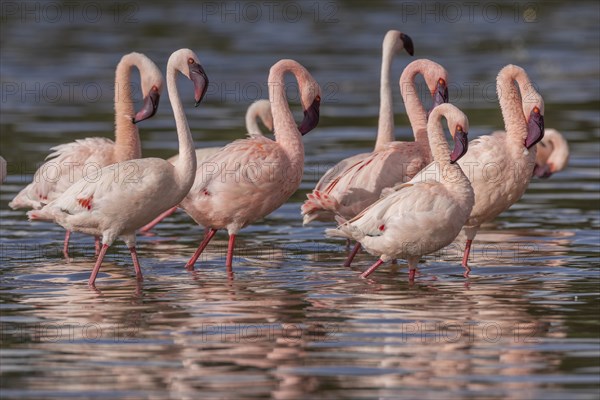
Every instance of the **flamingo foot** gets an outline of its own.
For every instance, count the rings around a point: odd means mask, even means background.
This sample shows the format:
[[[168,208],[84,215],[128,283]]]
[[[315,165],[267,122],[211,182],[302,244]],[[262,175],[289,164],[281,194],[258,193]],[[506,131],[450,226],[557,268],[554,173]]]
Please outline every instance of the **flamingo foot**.
[[[383,264],[383,260],[379,259],[378,261],[374,263],[371,267],[361,274],[361,278],[366,278],[371,274],[382,264]]]
[[[194,265],[199,257],[202,253],[210,241],[214,236],[217,230],[215,229],[210,229],[206,235],[196,251],[192,257],[187,263],[185,267],[186,269],[191,270],[194,268]]]
[[[362,246],[361,246],[360,242],[357,242],[354,247],[352,251],[348,257],[343,265],[344,267],[348,268],[350,267],[352,262],[356,255],[360,250]]]

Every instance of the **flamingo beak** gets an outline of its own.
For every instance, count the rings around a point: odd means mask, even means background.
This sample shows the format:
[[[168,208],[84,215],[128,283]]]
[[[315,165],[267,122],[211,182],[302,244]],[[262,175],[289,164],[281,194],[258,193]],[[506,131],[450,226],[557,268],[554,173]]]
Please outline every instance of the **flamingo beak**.
[[[454,137],[454,148],[451,154],[451,164],[453,164],[463,156],[467,152],[468,148],[468,133],[463,131],[462,127],[458,126],[456,130]]]
[[[308,109],[304,111],[304,118],[298,129],[302,135],[306,134],[316,127],[319,121],[320,115],[320,96],[317,95],[311,105]]]
[[[208,88],[209,81],[207,76],[202,66],[198,63],[189,64],[189,76],[193,83],[194,87],[195,106],[197,107],[200,103],[204,97]]]
[[[534,107],[530,114],[528,125],[528,133],[524,143],[527,149],[529,149],[543,139],[544,135],[544,118],[540,111],[538,107]]]
[[[433,95],[433,102],[432,109],[444,103],[449,103],[449,97],[448,88],[446,82],[443,78],[439,78],[436,89]],[[429,115],[430,111],[427,113],[429,117]]]
[[[406,50],[409,55],[414,56],[414,47],[412,39],[409,35],[402,33],[400,35],[400,39],[402,40],[404,49]]]
[[[553,174],[548,164],[541,166],[537,164],[536,164],[533,171],[533,175],[539,178],[543,178],[544,179],[548,178]]]
[[[144,99],[143,107],[135,116],[132,121],[135,124],[141,121],[145,120],[154,116],[157,110],[159,103],[160,98],[160,94],[157,87],[153,86],[148,95]]]

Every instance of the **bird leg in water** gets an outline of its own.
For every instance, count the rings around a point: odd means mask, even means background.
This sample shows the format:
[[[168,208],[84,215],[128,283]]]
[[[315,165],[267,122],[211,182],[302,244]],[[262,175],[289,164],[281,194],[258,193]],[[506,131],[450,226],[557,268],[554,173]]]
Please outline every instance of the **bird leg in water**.
[[[343,266],[348,268],[350,267],[352,262],[356,255],[361,249],[362,246],[361,246],[360,242],[357,242],[354,247],[352,251],[346,260]]]
[[[129,248],[134,266],[136,274],[136,277],[138,281],[142,281],[143,279],[141,268],[139,263],[135,246],[133,246]]]
[[[210,229],[206,235],[196,251],[192,257],[188,262],[185,267],[187,268],[185,269],[193,269],[195,263],[206,247],[210,241],[214,236],[217,230],[215,229]]]
[[[464,253],[462,261],[462,266],[464,267],[465,271],[463,275],[466,278],[468,278],[470,273],[471,269],[468,265],[468,258],[469,258],[472,241],[471,239],[467,239]]]
[[[378,268],[384,262],[382,259],[378,259],[378,261],[374,263],[371,267],[361,274],[362,279],[363,278],[366,278]]]

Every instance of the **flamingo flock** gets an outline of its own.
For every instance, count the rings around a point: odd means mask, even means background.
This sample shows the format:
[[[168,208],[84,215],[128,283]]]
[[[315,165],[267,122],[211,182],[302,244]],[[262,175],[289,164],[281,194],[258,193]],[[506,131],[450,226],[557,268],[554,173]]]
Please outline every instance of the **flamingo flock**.
[[[93,287],[109,247],[120,237],[129,248],[137,280],[143,280],[136,249],[136,232],[150,230],[179,207],[206,231],[185,267],[191,270],[218,230],[226,230],[229,238],[225,264],[228,276],[233,276],[232,268],[236,237],[244,228],[278,209],[300,188],[304,170],[304,135],[315,129],[320,119],[321,88],[308,70],[295,60],[283,59],[271,66],[268,76],[269,98],[251,104],[246,115],[246,136],[219,148],[195,147],[175,79],[180,73],[191,81],[194,91],[194,106],[198,106],[206,95],[209,79],[197,55],[190,49],[178,49],[169,57],[166,68],[166,85],[174,115],[179,153],[170,159],[142,158],[138,123],[155,115],[165,80],[158,66],[142,53],[125,54],[115,69],[115,142],[105,138],[87,138],[55,147],[27,186],[8,205],[14,209],[27,208],[30,221],[51,221],[65,228],[64,251],[66,259],[71,231],[96,237],[96,261],[87,284]],[[323,175],[300,209],[304,225],[315,221],[336,222],[338,227],[327,229],[324,234],[357,242],[344,265],[348,268],[361,248],[378,259],[360,277],[367,278],[386,262],[407,259],[410,282],[414,281],[420,257],[439,250],[455,241],[461,230],[467,235],[462,263],[465,278],[470,275],[469,256],[474,238],[483,223],[491,222],[521,198],[533,176],[546,178],[566,167],[569,155],[567,142],[558,131],[544,128],[544,103],[524,69],[511,64],[500,69],[496,82],[504,129],[468,142],[469,120],[463,112],[449,102],[447,70],[432,60],[418,59],[408,64],[399,78],[399,86],[415,141],[395,142],[391,66],[394,55],[405,51],[413,57],[415,44],[407,34],[391,29],[384,37],[382,49],[379,119],[373,151],[344,158]],[[287,101],[284,79],[288,73],[296,79],[305,119],[297,126]],[[126,90],[134,67],[140,71],[144,104],[138,112],[134,110],[130,90]],[[416,95],[415,78],[421,74],[431,95],[431,107],[428,111]],[[60,178],[49,181],[42,178],[49,162],[61,166]],[[92,177],[85,175],[88,162],[101,166]],[[204,163],[221,166],[215,173],[205,174]],[[274,140],[262,134],[258,120],[274,135]],[[443,118],[454,146],[450,146],[444,132]],[[0,158],[2,181],[6,175],[6,162]]]

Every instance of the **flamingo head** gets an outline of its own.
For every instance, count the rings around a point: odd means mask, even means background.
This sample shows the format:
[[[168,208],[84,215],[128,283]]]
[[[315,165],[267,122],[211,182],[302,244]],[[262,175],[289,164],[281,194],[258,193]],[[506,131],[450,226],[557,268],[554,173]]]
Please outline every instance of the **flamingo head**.
[[[160,97],[162,93],[164,80],[161,72],[155,64],[145,57],[143,60],[145,70],[148,72],[142,75],[142,80],[141,85],[143,97],[143,107],[137,112],[132,121],[134,124],[147,119],[155,115],[159,105]]]
[[[414,47],[412,39],[409,35],[403,33],[397,30],[389,30],[386,34],[384,38],[382,47],[384,52],[389,54],[402,52],[403,48],[409,55],[414,56]]]
[[[458,123],[452,133],[452,135],[454,142],[454,148],[451,154],[451,163],[453,164],[457,161],[467,152],[468,148],[468,132]]]
[[[304,110],[304,116],[303,120],[299,126],[298,129],[301,134],[304,135],[309,132],[316,127],[319,121],[320,115],[320,104],[321,100],[320,89],[319,85],[314,82],[314,85],[307,85],[311,88],[316,88],[316,90],[308,90],[306,95],[309,100],[305,101],[305,95],[303,92],[302,98],[302,102]]]
[[[569,150],[567,141],[556,129],[545,129],[544,138],[537,144],[536,164],[533,172],[534,176],[541,178],[548,178],[553,174],[562,170],[566,167],[569,157]]]
[[[173,68],[179,71],[192,81],[194,86],[194,92],[195,106],[197,107],[200,103],[205,95],[208,88],[209,80],[197,56],[192,50],[183,48],[176,51],[170,56],[167,67],[168,72],[172,68]]]
[[[448,74],[445,68],[439,64],[429,60],[416,60],[421,62],[422,66],[422,73],[429,90],[432,96],[433,101],[431,110],[427,113],[427,118],[429,115],[434,108],[449,101],[448,84],[447,86],[448,78]]]

